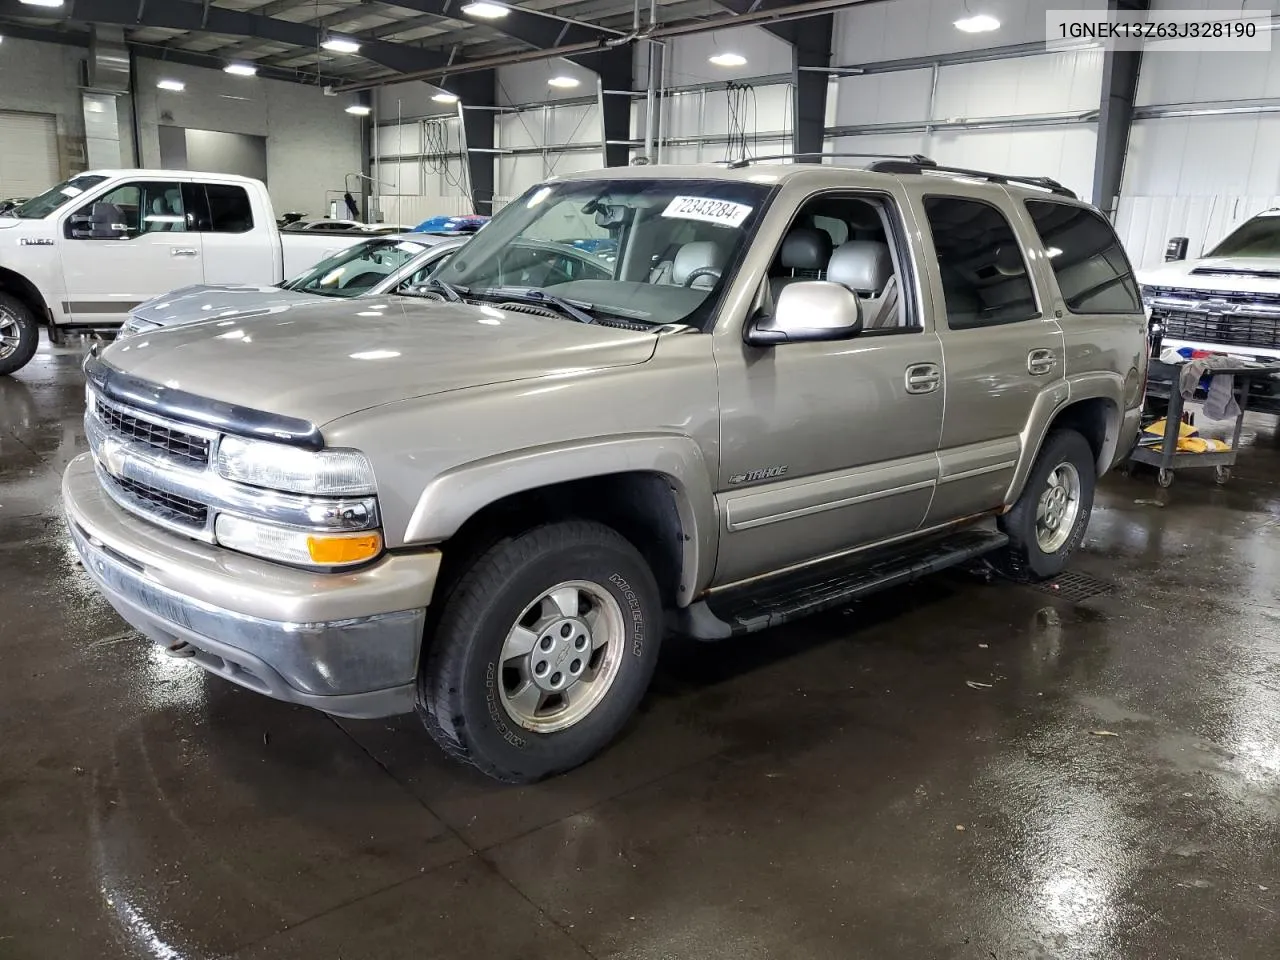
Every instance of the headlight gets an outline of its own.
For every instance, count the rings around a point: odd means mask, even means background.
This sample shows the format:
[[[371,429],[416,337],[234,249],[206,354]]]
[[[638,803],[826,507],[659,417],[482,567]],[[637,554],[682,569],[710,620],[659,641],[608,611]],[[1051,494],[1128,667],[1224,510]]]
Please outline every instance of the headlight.
[[[382,551],[382,539],[379,531],[364,531],[356,533],[330,533],[284,526],[252,520],[229,514],[221,514],[214,523],[217,542],[225,547],[265,559],[301,566],[339,567],[362,563],[377,557]]]
[[[354,450],[331,449],[309,451],[281,444],[226,436],[219,442],[217,454],[217,471],[226,479],[284,492],[319,495],[357,495],[374,493],[375,488],[373,470],[364,455]]]

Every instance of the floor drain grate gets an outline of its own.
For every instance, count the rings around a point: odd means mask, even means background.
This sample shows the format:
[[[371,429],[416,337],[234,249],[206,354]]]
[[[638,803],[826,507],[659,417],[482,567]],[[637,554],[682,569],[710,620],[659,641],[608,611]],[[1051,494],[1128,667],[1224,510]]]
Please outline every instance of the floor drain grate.
[[[1109,594],[1113,589],[1112,585],[1085,574],[1074,572],[1067,572],[1049,580],[1034,585],[1036,589],[1056,597],[1073,602],[1081,602],[1099,596]]]

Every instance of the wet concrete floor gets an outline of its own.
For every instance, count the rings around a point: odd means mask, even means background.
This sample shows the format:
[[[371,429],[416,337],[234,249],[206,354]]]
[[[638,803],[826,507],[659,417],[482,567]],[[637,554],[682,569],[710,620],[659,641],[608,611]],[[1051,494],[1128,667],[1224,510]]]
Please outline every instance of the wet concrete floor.
[[[45,348],[24,372],[0,382],[0,960],[271,958],[841,958],[1271,958],[1280,956],[1280,449],[1271,419],[1249,421],[1249,449],[1226,488],[1191,472],[1162,492],[1151,475],[1105,481],[1086,548],[1073,567],[1111,592],[1075,603],[1067,581],[1049,593],[955,573],[732,646],[668,645],[653,691],[623,740],[588,767],[534,788],[501,788],[441,757],[411,719],[352,723],[270,701],[159,655],[115,616],[72,563],[58,516],[58,480],[64,464],[82,448],[80,350]]]

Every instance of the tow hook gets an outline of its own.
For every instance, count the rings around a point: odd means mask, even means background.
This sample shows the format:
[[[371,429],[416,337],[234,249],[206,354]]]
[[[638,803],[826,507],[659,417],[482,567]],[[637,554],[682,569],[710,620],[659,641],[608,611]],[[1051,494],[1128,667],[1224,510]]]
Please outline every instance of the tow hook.
[[[193,657],[197,651],[191,644],[185,641],[178,641],[164,647],[165,653],[169,656],[178,659]]]

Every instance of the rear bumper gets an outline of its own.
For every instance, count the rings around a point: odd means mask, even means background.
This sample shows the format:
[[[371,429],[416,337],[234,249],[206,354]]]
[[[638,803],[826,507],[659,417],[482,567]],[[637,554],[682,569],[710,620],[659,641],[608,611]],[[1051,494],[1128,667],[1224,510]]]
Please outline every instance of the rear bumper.
[[[411,711],[426,612],[439,566],[439,555],[432,551],[388,557],[363,570],[345,574],[314,574],[260,561],[165,532],[122,511],[100,490],[89,455],[73,459],[63,478],[63,498],[71,537],[89,575],[119,614],[149,639],[226,679],[267,696],[348,717],[380,717]]]

